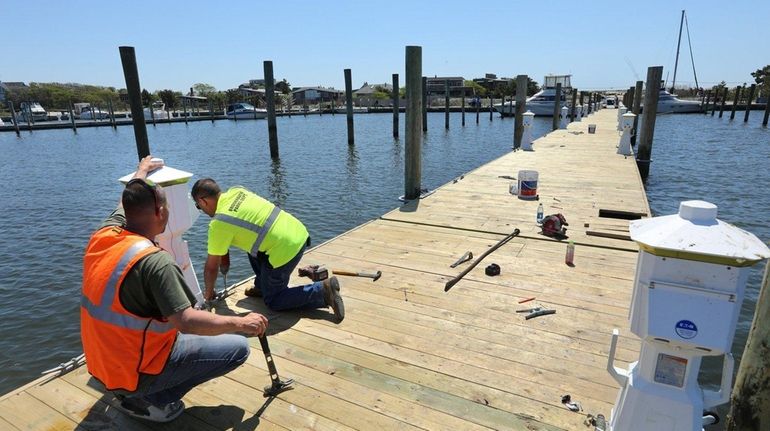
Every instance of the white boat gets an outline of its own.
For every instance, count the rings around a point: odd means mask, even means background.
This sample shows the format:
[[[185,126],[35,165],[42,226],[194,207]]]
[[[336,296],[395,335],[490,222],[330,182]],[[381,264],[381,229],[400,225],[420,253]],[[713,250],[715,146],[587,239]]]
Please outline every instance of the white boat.
[[[158,101],[152,103],[151,108],[144,108],[143,111],[145,120],[152,121],[153,116],[155,120],[164,120],[169,119],[169,113],[165,109],[165,103]]]
[[[657,108],[657,114],[678,113],[703,113],[703,107],[699,101],[689,100],[683,100],[678,98],[674,95],[662,88],[659,93]]]
[[[109,113],[101,110],[98,108],[92,106],[88,106],[83,108],[79,116],[79,119],[84,120],[101,120],[105,119],[109,117]]]
[[[556,85],[561,82],[561,93],[560,108],[564,106],[568,106],[567,99],[567,94],[572,91],[571,82],[571,75],[549,75],[544,78],[544,85],[540,91],[527,99],[525,106],[527,111],[530,111],[537,116],[553,116],[553,113],[556,101]],[[515,102],[506,102],[508,103],[494,105],[494,109],[504,117],[515,115]]]
[[[251,104],[243,102],[229,104],[226,109],[225,114],[228,119],[263,119],[267,117],[267,110],[265,109],[256,108]]]
[[[22,102],[20,105],[20,120],[28,123],[30,115],[32,120],[33,121],[46,121],[48,118],[48,114],[45,110],[39,103],[35,102]]]
[[[352,109],[353,114],[354,113],[367,113],[369,108],[365,107],[358,107],[354,106]],[[342,106],[335,108],[335,112],[338,113],[346,114],[347,112],[347,107],[345,106]]]

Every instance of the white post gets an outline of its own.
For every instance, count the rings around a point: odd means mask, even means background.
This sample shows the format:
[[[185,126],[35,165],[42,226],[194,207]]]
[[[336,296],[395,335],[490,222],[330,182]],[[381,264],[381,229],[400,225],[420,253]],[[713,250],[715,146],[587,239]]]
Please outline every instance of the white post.
[[[194,174],[165,166],[147,175],[147,179],[162,187],[166,195],[169,213],[169,219],[165,231],[159,235],[155,239],[159,246],[171,254],[182,271],[186,282],[197,301],[196,308],[202,307],[204,303],[202,292],[189,255],[187,241],[183,240],[182,236],[193,224],[199,215],[199,211],[195,208],[195,204],[190,197],[187,183]],[[125,184],[133,177],[133,173],[119,179]]]
[[[622,107],[618,109],[618,114],[617,119],[618,123],[617,128],[618,132],[623,130],[623,122],[622,118],[625,113],[626,115],[627,109],[626,107]]]
[[[568,112],[569,110],[566,105],[561,108],[561,117],[560,128],[562,129],[566,129],[569,122],[568,116]]]
[[[525,151],[533,151],[532,142],[532,131],[533,121],[535,114],[530,111],[528,111],[523,114],[523,132],[521,145],[521,149]]]
[[[636,116],[632,113],[626,113],[622,115],[622,134],[618,148],[617,153],[626,156],[632,155],[633,151],[631,147],[631,130],[633,126],[634,119]],[[624,110],[626,108],[621,108]]]

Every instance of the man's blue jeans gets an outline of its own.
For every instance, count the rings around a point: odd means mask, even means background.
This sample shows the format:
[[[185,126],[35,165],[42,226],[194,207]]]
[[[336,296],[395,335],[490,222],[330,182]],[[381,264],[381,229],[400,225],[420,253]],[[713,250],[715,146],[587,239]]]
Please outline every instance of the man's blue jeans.
[[[270,308],[277,311],[295,309],[313,309],[326,307],[323,284],[319,282],[301,286],[288,287],[290,276],[302,258],[305,249],[304,245],[293,259],[276,269],[270,263],[268,257],[265,253],[259,252],[256,257],[248,254],[249,260],[255,274],[255,287],[261,290],[265,303]]]
[[[245,337],[233,334],[226,334],[215,336],[203,336],[179,333],[169,358],[163,371],[157,376],[142,375],[137,391],[125,394],[130,398],[147,402],[161,408],[169,403],[179,400],[188,392],[196,386],[211,379],[224,375],[244,363],[249,355],[249,344]]]

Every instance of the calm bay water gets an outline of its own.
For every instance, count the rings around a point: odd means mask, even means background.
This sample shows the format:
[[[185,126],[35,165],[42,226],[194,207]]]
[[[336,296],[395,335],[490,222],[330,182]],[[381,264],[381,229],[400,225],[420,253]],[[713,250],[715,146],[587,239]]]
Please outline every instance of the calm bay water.
[[[37,377],[39,372],[80,354],[78,309],[83,250],[92,231],[118,203],[121,188],[116,179],[135,170],[137,159],[132,127],[104,128],[79,129],[77,136],[67,130],[38,131],[18,138],[12,133],[0,133],[0,181],[8,186],[0,203],[0,313],[0,395]],[[269,159],[266,121],[225,121],[147,126],[152,154],[164,158],[168,165],[195,173],[194,179],[209,175],[225,186],[242,184],[293,213],[308,226],[315,245],[399,206],[397,199],[403,192],[404,141],[392,139],[391,114],[355,116],[356,146],[347,147],[345,115],[278,117],[280,163]],[[719,205],[719,218],[748,230],[767,242],[770,236],[766,213],[770,208],[770,195],[762,189],[770,180],[770,130],[761,127],[761,115],[755,112],[748,124],[700,115],[660,116],[657,120],[648,195],[654,215],[675,214],[680,200],[703,199]],[[475,115],[468,115],[466,128],[460,126],[460,114],[452,114],[450,131],[443,130],[443,113],[429,115],[429,131],[423,143],[423,186],[432,189],[508,152],[511,148],[513,121],[481,115],[480,125],[475,125]],[[753,269],[734,347],[737,360],[742,352],[761,281],[763,265]],[[204,257],[207,217],[199,219],[186,235],[199,277]],[[229,280],[237,280],[251,276],[244,256],[234,256]],[[706,384],[718,383],[720,362],[706,361],[702,381]],[[551,119],[535,119],[536,137],[550,130]]]

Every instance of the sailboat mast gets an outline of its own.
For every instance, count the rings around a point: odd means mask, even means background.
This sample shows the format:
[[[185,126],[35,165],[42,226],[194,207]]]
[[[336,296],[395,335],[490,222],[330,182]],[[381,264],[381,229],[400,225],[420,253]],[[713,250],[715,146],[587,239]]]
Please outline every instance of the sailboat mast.
[[[689,31],[689,24],[687,19],[685,17],[685,23],[687,31],[688,42],[689,52],[690,50],[691,61],[696,87],[698,89],[700,89],[698,82],[697,77],[692,50],[691,41]]]
[[[682,30],[684,19],[685,14],[685,10],[682,10],[680,21],[680,26],[678,40],[674,71],[671,90],[671,93],[674,93],[674,89],[678,65],[678,61],[680,50]]]

